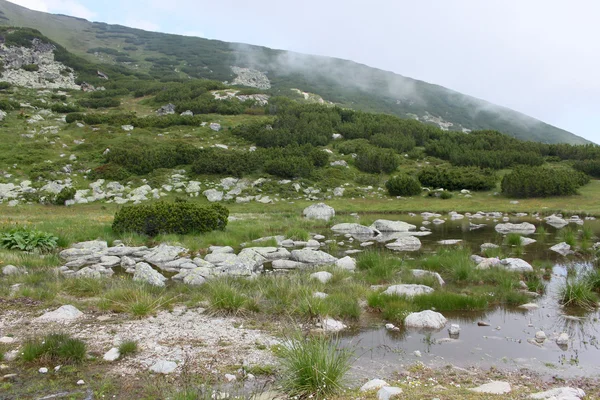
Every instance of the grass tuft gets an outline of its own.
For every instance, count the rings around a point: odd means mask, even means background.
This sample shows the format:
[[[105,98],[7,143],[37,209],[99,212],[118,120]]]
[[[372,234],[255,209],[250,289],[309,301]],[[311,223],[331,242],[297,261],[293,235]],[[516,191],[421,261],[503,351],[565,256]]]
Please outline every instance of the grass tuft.
[[[30,339],[24,344],[21,357],[25,362],[42,361],[47,362],[70,363],[80,363],[85,359],[86,353],[86,344],[81,340],[72,338],[68,335],[63,333],[54,333],[46,335],[43,339]]]
[[[597,306],[598,296],[593,291],[592,286],[588,280],[584,278],[578,279],[568,279],[564,286],[561,289],[559,293],[559,302],[566,307],[578,307],[588,309],[592,309]]]
[[[136,341],[132,340],[128,340],[123,342],[119,345],[118,351],[119,349],[120,358],[121,358],[137,353],[138,349],[138,344]]]
[[[352,351],[340,348],[340,341],[323,336],[304,338],[298,335],[288,340],[277,352],[282,360],[283,371],[281,381],[283,389],[288,396],[293,397],[322,399],[330,397],[341,391],[344,378],[350,367],[351,363]]]

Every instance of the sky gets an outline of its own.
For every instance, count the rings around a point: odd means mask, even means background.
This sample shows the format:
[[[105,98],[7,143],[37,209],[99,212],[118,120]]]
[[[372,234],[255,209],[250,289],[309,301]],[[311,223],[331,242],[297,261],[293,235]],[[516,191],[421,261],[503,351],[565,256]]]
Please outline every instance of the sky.
[[[600,144],[600,25],[596,22],[600,11],[600,0],[560,0],[309,0],[297,1],[263,0],[259,1],[227,0],[9,0],[14,3],[40,11],[64,14],[148,30],[260,45],[274,48],[347,59],[439,85],[516,110],[594,141]]]

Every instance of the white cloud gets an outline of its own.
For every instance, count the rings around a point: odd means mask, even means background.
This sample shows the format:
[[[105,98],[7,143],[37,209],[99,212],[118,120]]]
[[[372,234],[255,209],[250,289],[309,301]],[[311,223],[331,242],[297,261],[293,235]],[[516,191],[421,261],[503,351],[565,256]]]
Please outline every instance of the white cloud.
[[[79,2],[75,0],[9,0],[10,2],[33,10],[52,13],[59,13],[81,18],[90,19],[97,15]]]

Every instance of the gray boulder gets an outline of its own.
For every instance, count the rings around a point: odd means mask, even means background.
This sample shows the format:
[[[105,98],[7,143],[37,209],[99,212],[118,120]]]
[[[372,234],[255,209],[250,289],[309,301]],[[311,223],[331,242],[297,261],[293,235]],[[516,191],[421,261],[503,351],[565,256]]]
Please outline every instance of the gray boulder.
[[[343,269],[349,271],[354,271],[356,268],[356,261],[353,257],[346,256],[336,261],[336,264],[335,264],[338,268]]]
[[[527,222],[524,222],[519,224],[505,223],[496,225],[495,228],[496,231],[503,234],[513,233],[526,234],[530,234],[535,233],[536,229],[535,225]]]
[[[419,295],[431,293],[435,290],[430,287],[424,285],[414,284],[400,284],[398,285],[393,285],[387,288],[383,293],[387,295],[393,295],[409,297],[413,297]]]
[[[439,273],[431,271],[416,269],[414,269],[411,271],[414,277],[419,278],[425,277],[427,276],[431,276],[435,279],[436,279],[439,285],[442,286],[446,283],[445,282]]]
[[[397,238],[395,242],[390,243],[386,244],[386,248],[396,251],[418,251],[421,247],[421,241],[416,237],[410,236],[403,237]]]
[[[149,283],[148,284],[160,287],[164,287],[167,279],[161,274],[153,269],[148,263],[141,262],[136,265],[133,280],[138,281]]]
[[[574,253],[571,249],[571,246],[565,242],[562,242],[551,247],[550,250],[554,251],[555,252],[564,256],[567,256]]]
[[[326,271],[319,271],[321,272],[317,272],[310,275],[310,278],[313,279],[317,280],[324,284],[328,282],[333,278],[332,274]]]
[[[207,198],[209,202],[215,202],[222,201],[223,199],[224,193],[215,189],[211,189],[204,191],[203,194]]]
[[[331,207],[323,203],[319,203],[310,206],[304,209],[303,214],[306,218],[311,219],[318,219],[327,221],[335,216],[335,210]]]
[[[293,250],[291,253],[291,259],[298,262],[315,266],[324,265],[328,265],[335,264],[337,258],[329,254],[319,250],[313,250],[309,248],[298,250]]]
[[[160,245],[152,249],[150,253],[149,253],[144,256],[144,260],[149,263],[157,266],[162,268],[163,265],[180,257],[178,255],[187,251],[185,248],[178,246],[173,246],[165,244],[160,244]]]
[[[40,322],[69,322],[77,319],[83,316],[83,313],[75,307],[71,305],[64,305],[54,311],[48,312],[37,318],[33,321]]]
[[[177,365],[175,362],[163,360],[160,360],[154,364],[150,367],[150,371],[154,372],[155,373],[165,374],[169,374],[175,371],[177,367]]]
[[[7,265],[3,267],[2,270],[3,275],[16,275],[20,273],[20,269],[13,265]]]
[[[532,272],[533,268],[530,264],[523,260],[518,258],[508,258],[500,261],[498,266],[507,270],[515,272]]]
[[[156,112],[157,115],[159,116],[170,115],[175,114],[176,105],[170,103],[168,104],[163,106],[159,108]]]
[[[382,232],[407,232],[411,231],[416,230],[416,226],[402,221],[398,221],[384,220],[380,219],[375,221],[371,226],[372,229]]]
[[[541,400],[578,400],[583,399],[586,395],[584,391],[578,388],[566,387],[559,387],[561,388],[556,388],[543,392],[534,393],[529,395],[528,399]]]
[[[272,268],[276,270],[288,270],[303,269],[308,267],[309,265],[306,264],[301,262],[289,260],[275,260],[272,264]]]
[[[331,229],[335,232],[342,233],[346,233],[351,235],[364,236],[368,236],[370,237],[378,235],[380,233],[378,231],[370,227],[365,226],[355,223],[342,223],[334,225]]]
[[[442,314],[429,310],[416,313],[411,313],[405,318],[404,325],[407,327],[421,329],[434,329],[436,330],[444,328],[447,322],[446,318]]]

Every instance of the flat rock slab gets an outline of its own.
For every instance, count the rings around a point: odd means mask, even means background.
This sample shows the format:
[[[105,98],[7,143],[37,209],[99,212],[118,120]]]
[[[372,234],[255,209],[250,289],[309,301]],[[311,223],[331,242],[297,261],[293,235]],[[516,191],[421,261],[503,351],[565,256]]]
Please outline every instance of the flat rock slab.
[[[411,236],[404,237],[400,237],[394,242],[386,244],[386,247],[391,250],[398,251],[418,251],[421,247],[421,241],[417,237]]]
[[[397,221],[385,220],[381,219],[375,221],[370,227],[375,230],[382,232],[406,232],[416,230],[416,226],[402,221]]]
[[[177,363],[170,361],[160,360],[154,364],[150,367],[150,371],[154,372],[155,373],[165,374],[169,374],[175,371],[177,367]]]
[[[581,399],[585,397],[585,392],[579,388],[565,387],[561,387],[542,392],[531,394],[528,398],[532,399],[541,400],[577,400]]]
[[[435,290],[432,288],[424,285],[414,284],[400,284],[388,287],[383,293],[387,295],[393,295],[411,297],[424,294],[432,293]]]
[[[54,311],[48,312],[39,317],[34,320],[37,322],[69,322],[81,317],[84,314],[75,307],[71,305],[64,305]]]
[[[471,391],[479,393],[492,394],[503,394],[510,393],[512,389],[510,383],[501,381],[492,381],[492,382],[485,384],[475,388],[470,389]]]
[[[524,222],[519,224],[507,223],[499,224],[495,226],[495,230],[500,233],[505,234],[511,233],[528,234],[533,234],[536,230],[536,226],[528,222]]]

